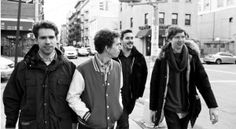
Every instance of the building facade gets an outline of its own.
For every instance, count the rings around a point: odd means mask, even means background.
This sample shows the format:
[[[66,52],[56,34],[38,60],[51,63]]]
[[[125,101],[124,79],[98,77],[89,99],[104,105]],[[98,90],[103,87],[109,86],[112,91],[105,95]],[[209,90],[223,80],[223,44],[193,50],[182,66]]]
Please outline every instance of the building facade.
[[[60,45],[67,46],[68,42],[68,31],[67,26],[68,25],[64,24],[62,26],[61,24],[60,37]]]
[[[1,55],[10,56],[16,55],[15,54],[15,48],[16,34],[17,24],[18,4],[18,0],[1,0]],[[34,22],[39,20],[44,19],[44,15],[43,8],[44,1],[42,0],[31,0],[33,1],[23,2],[21,4],[21,9],[20,30],[20,38],[19,36],[20,41],[18,45],[19,49],[17,54],[22,57],[28,50],[31,45],[34,41],[33,39],[33,35],[31,34],[30,33]]]
[[[196,0],[165,0],[165,2],[163,3],[159,3],[158,6],[159,35],[159,39],[158,48],[162,47],[165,43],[165,37],[166,29],[171,25],[177,25],[185,29],[188,33],[191,39],[192,38],[197,39],[197,9],[198,11],[197,4],[198,4]],[[149,4],[143,5],[136,5],[135,6],[136,2],[134,2],[134,5],[127,3],[122,2],[121,4],[120,2],[120,30],[129,29],[133,30],[134,33],[136,37],[135,41],[135,45],[144,55],[149,56],[150,56],[151,52],[151,27],[153,23],[154,15],[154,10],[153,6]],[[144,0],[139,0],[141,1],[136,3],[145,3],[148,1]]]
[[[236,24],[235,19],[236,21],[236,1],[234,0],[217,0],[213,1],[207,0],[201,0],[199,4],[198,23],[199,27],[198,32],[199,36],[199,39],[202,43],[203,54],[210,54],[215,53],[219,51],[226,51],[231,53],[236,54]]]
[[[118,31],[119,23],[118,17],[119,15],[119,1],[117,0],[81,0],[76,4],[73,18],[69,19],[70,26],[71,24],[71,29],[75,28],[76,27],[72,27],[71,23],[75,24],[79,24],[79,29],[81,33],[81,41],[79,41],[80,46],[89,46],[93,48],[94,48],[94,43],[93,39],[97,31],[101,30],[102,29],[107,29],[114,30]]]

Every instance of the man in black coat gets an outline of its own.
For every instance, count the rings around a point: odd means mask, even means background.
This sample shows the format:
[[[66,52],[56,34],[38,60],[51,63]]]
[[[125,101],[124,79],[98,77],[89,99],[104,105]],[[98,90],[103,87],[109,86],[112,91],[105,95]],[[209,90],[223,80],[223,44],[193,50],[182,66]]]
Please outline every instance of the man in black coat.
[[[147,77],[147,67],[145,59],[143,55],[135,48],[133,44],[134,36],[131,30],[125,30],[121,32],[121,41],[123,48],[119,55],[117,60],[121,61],[123,76],[123,86],[121,91],[122,97],[122,102],[124,107],[122,116],[120,118],[117,123],[117,129],[128,129],[129,127],[129,120],[128,122],[129,114],[133,111],[135,104],[136,99],[143,96],[143,94]]]
[[[156,61],[153,70],[151,79],[150,92],[150,102],[151,118],[153,122],[157,125],[161,122],[164,114],[168,128],[169,129],[187,129],[190,120],[192,126],[193,126],[197,117],[200,112],[201,108],[201,104],[200,99],[197,93],[196,89],[198,89],[205,101],[209,109],[210,119],[214,125],[218,120],[218,113],[217,108],[218,106],[215,98],[206,72],[200,60],[197,46],[190,43],[186,43],[186,32],[182,29],[176,26],[171,26],[168,30],[168,34],[167,36],[168,42],[162,49],[159,56]]]
[[[47,21],[40,21],[34,25],[32,30],[36,39],[37,44],[33,45],[22,61],[17,64],[5,88],[3,95],[3,100],[6,118],[6,122],[5,129],[12,129],[16,128],[17,119],[19,128],[20,129],[76,129],[77,119],[76,115],[69,106],[66,101],[66,97],[74,71],[76,66],[70,61],[62,55],[61,51],[56,48],[57,39],[58,33],[58,29],[54,23]]]

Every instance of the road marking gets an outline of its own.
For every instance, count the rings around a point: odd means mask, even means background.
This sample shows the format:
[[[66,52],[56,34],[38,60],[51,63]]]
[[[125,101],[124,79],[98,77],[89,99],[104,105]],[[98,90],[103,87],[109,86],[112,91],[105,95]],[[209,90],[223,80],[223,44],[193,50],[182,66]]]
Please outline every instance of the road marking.
[[[214,81],[209,81],[212,83],[236,83],[236,80],[212,80]]]
[[[208,71],[219,72],[228,74],[232,74],[236,75],[236,72],[231,72],[219,70],[209,69],[205,69]]]

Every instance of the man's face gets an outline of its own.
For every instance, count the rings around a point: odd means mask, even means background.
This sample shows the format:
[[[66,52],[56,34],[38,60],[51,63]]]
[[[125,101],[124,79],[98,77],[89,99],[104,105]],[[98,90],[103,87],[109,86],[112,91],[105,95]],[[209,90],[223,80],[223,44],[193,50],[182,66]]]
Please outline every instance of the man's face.
[[[119,38],[115,38],[114,41],[114,42],[111,47],[109,47],[107,48],[108,56],[109,54],[111,58],[113,58],[118,57],[118,56],[120,52],[121,47],[120,40]]]
[[[122,40],[122,44],[124,49],[131,50],[133,47],[133,43],[134,37],[133,33],[125,33],[123,39]]]
[[[57,38],[55,34],[55,31],[53,29],[49,29],[44,28],[40,29],[39,28],[38,34],[37,43],[38,41],[39,49],[42,53],[42,54],[46,55],[50,55],[54,50],[57,44]]]
[[[170,41],[172,44],[172,48],[174,49],[178,49],[176,50],[182,49],[183,45],[185,41],[185,39],[186,37],[184,32],[180,33],[177,33]]]

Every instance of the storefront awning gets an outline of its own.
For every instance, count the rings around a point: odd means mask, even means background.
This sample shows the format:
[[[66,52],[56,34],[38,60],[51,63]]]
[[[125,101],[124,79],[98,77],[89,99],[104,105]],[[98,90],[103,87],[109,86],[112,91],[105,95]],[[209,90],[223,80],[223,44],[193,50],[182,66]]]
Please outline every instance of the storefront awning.
[[[144,30],[140,30],[136,35],[137,38],[141,38],[146,37],[149,35],[151,35],[151,29],[142,29]]]
[[[17,19],[3,18],[1,20],[1,30],[16,30],[17,28]],[[20,30],[23,31],[31,31],[32,29],[32,28],[34,21],[32,20],[25,19],[21,19],[20,22]]]

